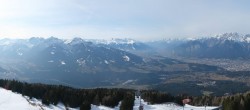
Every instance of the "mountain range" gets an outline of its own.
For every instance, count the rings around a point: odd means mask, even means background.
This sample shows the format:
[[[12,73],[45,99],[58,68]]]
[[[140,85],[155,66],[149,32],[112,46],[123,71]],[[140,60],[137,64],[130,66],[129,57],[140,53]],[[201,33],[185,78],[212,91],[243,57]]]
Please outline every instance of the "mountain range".
[[[143,42],[130,39],[123,39],[101,40],[92,40],[93,43],[100,45],[118,49],[121,50],[130,52],[135,54],[144,55],[148,55],[148,54],[152,55],[173,56],[191,57],[206,58],[221,58],[236,59],[240,58],[242,59],[246,59],[250,57],[250,34],[242,35],[244,34],[234,33],[226,33],[214,36],[209,36],[197,38],[175,39],[167,39],[152,41]]]
[[[227,71],[224,68],[216,66],[204,64],[192,63],[174,59],[173,56],[205,58],[227,58],[231,59],[246,58],[250,58],[250,42],[249,44],[250,35],[243,35],[236,33],[227,33],[212,37],[207,37],[195,39],[173,39],[154,41],[143,42],[130,39],[95,40],[89,39],[75,38],[71,40],[66,40],[53,37],[47,38],[39,38],[35,37],[28,39],[0,39],[0,78],[5,79],[15,79],[28,82],[55,84],[59,84],[64,85],[81,88],[105,87],[140,88],[154,88],[164,90],[174,85],[178,85],[178,82],[184,82],[188,85],[193,84],[199,89],[201,89],[199,85],[207,82],[211,88],[216,86],[210,86],[210,82],[224,83],[224,79],[223,81],[213,78],[217,77],[221,78],[219,72]],[[236,82],[230,82],[230,85],[238,85],[242,83]],[[225,93],[226,89],[220,93]],[[198,79],[194,77],[199,77]],[[176,91],[171,92],[176,93]]]
[[[245,35],[242,35],[238,33],[225,33],[225,34],[214,36],[216,37],[212,37],[202,38],[194,40],[188,41],[174,48],[176,54],[183,56],[192,57],[211,58],[227,58],[231,59],[240,58],[249,58],[250,56],[250,36],[249,34]]]
[[[159,73],[163,74],[167,72],[178,71],[210,71],[223,70],[217,67],[199,64],[186,63],[170,58],[158,56],[148,57],[139,55],[129,51],[130,46],[134,51],[139,50],[144,50],[143,47],[147,44],[134,42],[129,39],[129,43],[125,43],[125,40],[120,43],[110,42],[112,43],[99,43],[78,38],[68,41],[60,39],[54,37],[46,38],[14,39],[4,39],[0,40],[0,72],[2,78],[11,78],[34,82],[38,82],[55,83],[72,85],[78,87],[93,87],[106,85],[109,86],[119,84],[123,84],[126,82],[141,82],[137,79],[142,79],[147,76],[152,74]],[[145,81],[148,81],[146,77]]]

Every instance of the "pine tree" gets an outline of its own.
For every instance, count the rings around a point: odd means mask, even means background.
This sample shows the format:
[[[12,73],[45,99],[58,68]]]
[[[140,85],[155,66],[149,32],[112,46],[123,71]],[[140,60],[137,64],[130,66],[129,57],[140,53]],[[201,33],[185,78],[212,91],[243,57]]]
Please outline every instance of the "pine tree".
[[[133,110],[134,102],[134,100],[135,96],[130,94],[127,94],[124,98],[121,103],[120,110]]]
[[[91,104],[88,102],[86,101],[82,103],[80,107],[80,110],[91,110]]]

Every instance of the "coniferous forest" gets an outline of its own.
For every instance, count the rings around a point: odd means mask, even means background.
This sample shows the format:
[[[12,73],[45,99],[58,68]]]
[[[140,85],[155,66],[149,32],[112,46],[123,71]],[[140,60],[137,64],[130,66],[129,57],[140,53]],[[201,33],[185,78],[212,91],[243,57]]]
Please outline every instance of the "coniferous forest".
[[[0,87],[19,93],[30,98],[34,98],[41,99],[43,104],[47,105],[52,104],[56,105],[60,102],[64,104],[67,107],[74,107],[72,108],[80,107],[80,110],[91,110],[91,104],[98,105],[104,105],[110,107],[116,107],[121,101],[120,110],[132,110],[134,105],[135,94],[136,90],[126,89],[109,89],[105,88],[87,89],[81,89],[73,88],[65,86],[57,85],[49,85],[36,83],[34,84],[27,83],[14,80],[8,80],[0,79]],[[191,96],[184,94],[174,96],[170,94],[156,91],[152,90],[144,90],[140,92],[143,99],[151,104],[154,104],[168,102],[174,102],[178,104],[182,105],[182,99],[187,98],[192,99],[191,105],[200,106],[208,105],[209,106],[222,106],[223,110],[250,110],[250,92],[238,94],[227,96]]]
[[[34,84],[24,83],[26,82],[21,82],[13,80],[0,80],[0,87],[16,92],[28,97],[33,98],[41,99],[43,104],[50,105],[48,104],[53,104],[55,105],[61,102],[67,107],[74,107],[72,108],[80,107],[80,110],[90,110],[91,108],[91,104],[98,105],[104,105],[110,107],[114,107],[118,105],[121,100],[121,108],[119,109],[128,110],[132,110],[134,102],[134,94],[133,90],[121,89],[106,89],[102,88],[92,89],[77,89],[69,87],[57,85]]]

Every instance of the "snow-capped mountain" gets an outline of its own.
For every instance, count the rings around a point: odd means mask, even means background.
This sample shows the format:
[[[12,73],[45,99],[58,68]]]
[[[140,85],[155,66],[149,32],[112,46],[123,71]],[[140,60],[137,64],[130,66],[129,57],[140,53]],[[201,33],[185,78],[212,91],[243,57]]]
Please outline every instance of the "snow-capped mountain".
[[[223,34],[217,35],[213,37],[205,37],[196,39],[188,40],[176,43],[174,42],[165,43],[165,47],[164,45],[166,52],[165,55],[176,56],[194,57],[211,58],[250,58],[250,44],[249,39],[250,41],[250,35],[248,34],[244,35],[237,33],[227,33]]]
[[[102,75],[95,75],[88,77],[100,77],[102,76],[109,77],[104,75],[110,73],[125,73],[129,72],[134,73],[139,66],[140,65],[145,64],[142,57],[132,54],[128,52],[113,48],[98,45],[77,38],[68,43],[61,39],[51,37],[46,39],[42,38],[21,39],[17,40],[6,39],[0,40],[4,45],[0,45],[0,59],[1,59],[0,63],[2,78],[15,78],[26,79],[36,81],[40,82],[42,80],[46,82],[49,76],[52,82],[58,82],[62,81],[61,83],[69,82],[67,78],[75,79],[74,81],[70,81],[82,85],[86,85],[91,86],[93,85],[83,84],[78,82],[87,82],[92,80],[87,77],[89,73],[90,74],[102,73]],[[62,79],[67,80],[63,82]]]
[[[151,49],[150,48],[146,43],[138,41],[131,39],[126,38],[124,39],[112,38],[114,39],[108,40],[88,40],[92,42],[93,42],[93,43],[98,45],[105,46],[112,48],[114,48],[125,51],[133,52],[145,50]]]
[[[127,38],[123,39],[115,38],[110,39],[112,40],[91,40],[94,42],[98,44],[133,44],[137,42],[138,41],[136,41],[132,39]]]
[[[245,42],[250,43],[250,34],[246,34],[246,35],[241,34],[234,32],[236,33],[226,33],[218,35],[215,36],[216,39],[224,41],[228,40],[238,42]]]
[[[0,40],[1,44],[5,44],[0,46],[0,78],[16,79],[23,80],[30,82],[42,82],[67,85],[77,87],[86,87],[109,86],[121,84],[129,80],[134,81],[130,83],[139,83],[143,82],[152,83],[144,76],[155,73],[162,73],[170,71],[210,71],[212,67],[215,70],[221,70],[220,68],[209,66],[203,67],[205,66],[196,64],[195,67],[191,64],[163,57],[143,57],[133,53],[108,45],[100,44],[90,41],[77,38],[68,41],[60,39],[54,37],[46,38],[14,39],[4,39]],[[134,47],[138,44],[134,43],[121,43],[124,44],[133,44]],[[151,80],[160,80],[156,78]],[[183,65],[180,67],[177,65]]]

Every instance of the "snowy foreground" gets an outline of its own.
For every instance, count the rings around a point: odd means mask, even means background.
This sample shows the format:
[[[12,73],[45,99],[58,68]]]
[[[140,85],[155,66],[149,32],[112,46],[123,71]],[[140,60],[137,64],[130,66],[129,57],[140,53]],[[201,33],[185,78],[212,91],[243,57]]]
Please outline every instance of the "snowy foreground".
[[[26,97],[24,97],[20,94],[14,93],[8,90],[7,90],[0,88],[0,109],[9,110],[50,110],[64,110],[66,109],[63,104],[54,105],[46,106],[41,103],[41,100],[33,99],[31,99],[31,100]],[[179,106],[172,103],[164,104],[162,104],[148,105],[146,101],[145,103],[143,100],[141,102],[144,107],[144,110],[183,110],[183,106]],[[113,108],[111,108],[103,106],[99,106],[91,105],[91,110],[119,110],[120,103],[117,107]],[[205,107],[196,107],[189,105],[185,105],[184,110],[204,110],[205,108]],[[138,98],[136,98],[135,101],[134,110],[138,110],[138,108],[140,104],[140,102]],[[207,110],[212,110],[217,107],[206,107],[206,109]],[[70,110],[79,110],[79,108],[67,108]]]
[[[20,94],[14,93],[11,91],[0,88],[0,110],[32,110],[65,110],[65,108],[63,104],[59,104],[56,106],[53,105],[47,106],[42,105],[41,100],[31,99],[31,100],[26,97],[24,97]],[[74,108],[76,109],[70,108],[68,109],[71,110],[77,110],[80,108]]]
[[[143,104],[144,110],[183,110],[183,106],[178,105],[174,103],[157,104],[151,105],[147,104],[147,102],[145,102],[142,98],[141,102],[142,106]],[[206,107],[207,108],[205,109],[205,107],[198,107],[185,104],[187,105],[184,106],[184,110],[210,110],[214,110],[216,108],[218,107]],[[140,102],[139,98],[136,98],[135,100],[135,104],[133,109],[136,110],[138,110],[140,103]]]

